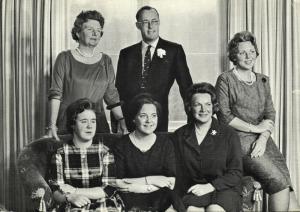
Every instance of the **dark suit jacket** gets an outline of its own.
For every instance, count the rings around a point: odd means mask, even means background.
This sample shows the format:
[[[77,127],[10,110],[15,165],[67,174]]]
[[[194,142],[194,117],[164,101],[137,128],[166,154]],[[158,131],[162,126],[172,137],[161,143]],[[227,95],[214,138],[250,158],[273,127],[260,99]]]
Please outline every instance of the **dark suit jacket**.
[[[160,103],[162,107],[162,113],[159,119],[157,131],[168,131],[168,96],[175,79],[177,80],[182,98],[184,98],[187,88],[192,85],[192,81],[187,64],[184,51],[181,45],[164,40],[159,38],[150,66],[150,71],[147,83],[148,87],[145,92],[152,94],[156,101]],[[128,120],[128,112],[129,110],[128,105],[132,98],[138,94],[145,91],[140,89],[140,85],[142,74],[142,42],[141,42],[121,50],[120,52],[116,77],[116,86],[119,92],[120,98],[124,103],[122,108],[128,128],[132,130],[132,125],[131,120]],[[157,49],[162,49],[166,51],[166,55],[161,58],[157,56]]]
[[[173,136],[177,165],[176,188],[181,195],[187,192],[187,189],[196,184],[202,184],[211,183],[217,191],[223,191],[221,190],[231,189],[239,193],[241,192],[241,179],[243,174],[242,165],[242,161],[241,146],[239,138],[235,130],[228,126],[220,125],[214,117],[213,120],[212,125],[199,147],[195,132],[195,127],[193,123],[188,124],[176,130]]]

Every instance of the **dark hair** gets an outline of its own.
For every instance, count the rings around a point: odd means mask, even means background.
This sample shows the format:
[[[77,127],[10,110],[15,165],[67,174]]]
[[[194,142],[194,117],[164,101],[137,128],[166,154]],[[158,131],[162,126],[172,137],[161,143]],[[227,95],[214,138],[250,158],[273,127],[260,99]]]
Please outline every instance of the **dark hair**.
[[[136,95],[131,101],[129,105],[130,110],[129,113],[129,121],[133,121],[136,116],[139,112],[143,106],[143,105],[148,104],[153,104],[156,108],[157,113],[158,117],[160,117],[161,111],[161,104],[154,100],[154,99],[151,94],[147,93],[143,93]]]
[[[210,95],[213,106],[213,114],[215,114],[219,110],[215,87],[209,83],[203,82],[202,83],[198,83],[194,84],[188,89],[185,101],[185,105],[189,118],[189,120],[194,120],[194,119],[191,112],[191,106],[192,98],[194,94],[202,93],[206,93]]]
[[[94,103],[87,98],[82,98],[80,99],[79,99],[69,105],[66,110],[67,121],[66,126],[67,130],[71,133],[73,133],[73,127],[75,124],[76,119],[78,114],[82,113],[85,110],[91,110],[95,112],[96,107],[95,103]]]
[[[238,47],[239,43],[243,42],[250,41],[251,43],[254,47],[256,51],[256,55],[258,56],[259,54],[256,42],[256,38],[255,37],[251,32],[247,31],[241,31],[243,32],[236,33],[233,38],[232,38],[228,44],[228,56],[230,60],[235,66],[236,64],[237,58],[236,58],[238,51]]]
[[[95,20],[99,22],[101,27],[103,28],[104,24],[104,18],[101,13],[95,10],[89,10],[87,11],[83,11],[77,16],[75,21],[71,32],[73,40],[78,41],[79,39],[77,35],[82,29],[82,25],[88,21],[88,19]],[[101,37],[103,33],[104,32],[101,32]]]
[[[136,14],[136,19],[138,22],[141,15],[144,10],[155,10],[159,18],[159,14],[158,11],[154,8],[150,6],[144,6],[138,10]]]

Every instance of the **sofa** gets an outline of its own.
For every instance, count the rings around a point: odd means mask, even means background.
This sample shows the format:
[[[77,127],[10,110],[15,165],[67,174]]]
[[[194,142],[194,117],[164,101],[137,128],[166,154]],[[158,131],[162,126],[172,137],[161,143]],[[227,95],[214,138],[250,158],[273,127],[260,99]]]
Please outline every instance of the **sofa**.
[[[62,144],[61,141],[71,139],[71,135],[60,135],[61,142],[51,138],[42,138],[34,141],[25,146],[18,157],[17,168],[21,182],[22,182],[25,194],[31,201],[27,209],[31,211],[46,211],[53,206],[52,193],[47,181],[47,171],[50,163],[51,157]],[[242,181],[243,187],[243,211],[262,211],[263,207],[261,199],[262,194],[261,185],[249,176],[245,176]],[[107,146],[111,149],[113,149],[121,134],[105,134],[96,134],[96,139],[100,139]]]

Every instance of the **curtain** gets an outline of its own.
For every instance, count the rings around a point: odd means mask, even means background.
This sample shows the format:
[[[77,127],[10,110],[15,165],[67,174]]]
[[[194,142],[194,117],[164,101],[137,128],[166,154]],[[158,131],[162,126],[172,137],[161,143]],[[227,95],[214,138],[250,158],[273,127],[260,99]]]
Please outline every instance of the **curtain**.
[[[56,46],[62,46],[62,44],[56,44],[63,39],[55,39],[55,35],[64,25],[60,23],[62,19],[59,20],[61,12],[53,18],[52,11],[61,11],[64,5],[64,1],[38,0],[2,0],[1,3],[0,61],[0,87],[0,109],[0,136],[1,140],[0,145],[0,204],[4,204],[7,209],[15,211],[25,211],[25,205],[24,196],[22,193],[22,186],[17,176],[16,169],[16,161],[19,153],[25,145],[37,138],[41,137],[45,133],[44,128],[46,124],[47,114],[47,97],[50,81],[50,72],[53,62],[51,58]]]
[[[299,52],[300,26],[300,18],[296,11],[300,12],[300,0],[227,0],[227,9],[228,13],[227,22],[227,41],[236,33],[240,31],[247,30],[253,32],[256,36],[260,54],[255,66],[255,71],[266,75],[270,77],[270,81],[271,91],[276,112],[276,121],[275,130],[272,136],[277,145],[286,158],[289,169],[296,194],[299,196],[300,186],[300,164],[298,154],[300,150],[300,145],[299,141],[300,135],[300,112],[299,108],[300,98],[300,73],[299,66],[300,56]]]

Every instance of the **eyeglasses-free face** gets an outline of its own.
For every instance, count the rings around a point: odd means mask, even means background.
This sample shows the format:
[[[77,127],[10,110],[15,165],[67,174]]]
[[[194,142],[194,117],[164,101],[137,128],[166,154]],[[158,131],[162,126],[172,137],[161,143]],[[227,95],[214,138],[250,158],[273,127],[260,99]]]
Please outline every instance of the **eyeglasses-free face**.
[[[255,63],[257,56],[255,48],[250,41],[246,41],[244,42],[240,42],[238,46],[238,51],[236,55],[236,60],[237,58],[236,65],[237,69],[244,70],[251,70],[253,67]]]
[[[142,12],[138,21],[136,24],[137,27],[141,32],[142,37],[144,41],[148,43],[149,42],[155,41],[159,36],[159,27],[160,23],[158,13],[153,9],[149,10],[145,10]]]
[[[135,125],[136,127],[136,131],[137,131],[142,134],[148,135],[152,133],[153,133],[157,126],[158,120],[157,109],[155,105],[151,104],[144,104],[141,109],[136,116],[134,120]]]
[[[95,47],[99,43],[102,33],[102,28],[100,24],[97,20],[94,20],[88,19],[88,21],[84,23],[83,22],[82,29],[78,34],[79,39],[79,43],[84,45],[87,46],[91,46]]]

